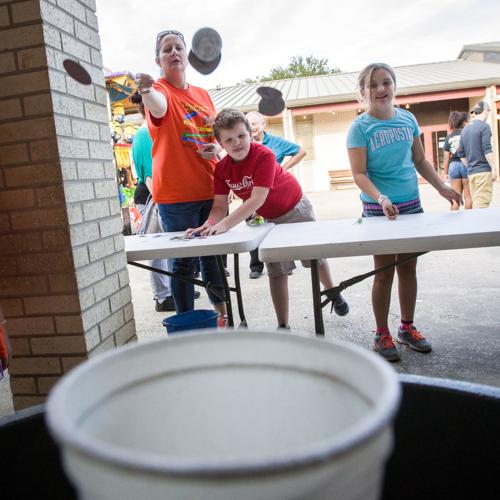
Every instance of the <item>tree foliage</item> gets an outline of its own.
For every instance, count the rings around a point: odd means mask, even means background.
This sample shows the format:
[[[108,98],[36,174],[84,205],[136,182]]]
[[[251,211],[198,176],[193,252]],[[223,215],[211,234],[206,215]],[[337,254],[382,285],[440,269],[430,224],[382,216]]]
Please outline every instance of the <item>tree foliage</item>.
[[[341,69],[334,67],[330,67],[328,59],[321,59],[310,56],[305,57],[299,56],[293,56],[287,67],[277,66],[271,69],[269,75],[265,76],[258,76],[254,79],[245,79],[242,83],[253,83],[284,79],[330,74],[339,73]]]

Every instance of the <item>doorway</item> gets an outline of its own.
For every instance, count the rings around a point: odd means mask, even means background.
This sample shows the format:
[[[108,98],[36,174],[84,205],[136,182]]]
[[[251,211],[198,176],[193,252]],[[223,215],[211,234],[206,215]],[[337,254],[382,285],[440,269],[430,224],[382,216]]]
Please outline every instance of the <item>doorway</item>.
[[[443,125],[427,126],[421,127],[421,137],[426,157],[434,167],[437,173],[442,177],[444,170],[444,144],[448,131],[447,124],[441,124]]]

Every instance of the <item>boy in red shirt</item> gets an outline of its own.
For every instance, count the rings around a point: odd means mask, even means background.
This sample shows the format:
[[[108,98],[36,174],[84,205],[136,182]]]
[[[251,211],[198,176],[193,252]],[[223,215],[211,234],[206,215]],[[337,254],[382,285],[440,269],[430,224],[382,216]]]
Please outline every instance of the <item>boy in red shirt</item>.
[[[200,227],[188,230],[186,234],[201,233],[205,235],[213,235],[223,233],[240,223],[255,212],[274,224],[315,221],[312,207],[295,177],[279,165],[273,152],[265,146],[256,142],[252,142],[250,125],[245,115],[238,110],[228,108],[221,111],[217,116],[213,127],[216,138],[228,154],[215,166],[214,181],[214,202],[207,221]],[[266,263],[270,284],[270,288],[279,328],[289,329],[288,276],[296,267],[293,261],[276,263]],[[334,288],[327,261],[323,258],[319,264],[319,273],[321,282],[326,289]],[[228,196],[231,190],[245,202],[233,212],[226,216],[228,209]],[[334,308],[337,314],[343,316],[349,312],[349,305],[339,294],[334,301]],[[306,268],[310,266],[310,261],[301,261]]]

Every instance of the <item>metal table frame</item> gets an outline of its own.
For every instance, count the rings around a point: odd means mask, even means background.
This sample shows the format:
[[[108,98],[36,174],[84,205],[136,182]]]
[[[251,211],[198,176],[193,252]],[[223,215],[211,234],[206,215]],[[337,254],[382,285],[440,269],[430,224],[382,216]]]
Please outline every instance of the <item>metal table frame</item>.
[[[147,270],[160,273],[210,290],[217,294],[226,303],[228,318],[228,325],[234,328],[234,316],[232,308],[231,291],[236,294],[237,305],[240,322],[239,327],[248,326],[244,311],[239,270],[239,253],[248,252],[257,248],[266,235],[272,230],[274,224],[266,224],[259,226],[251,226],[241,223],[230,231],[221,235],[204,238],[195,238],[191,240],[181,240],[175,238],[183,235],[183,232],[179,232],[138,235],[125,237],[125,246],[128,264]],[[155,268],[136,261],[190,257],[203,257],[206,256],[216,256],[217,261],[223,284],[223,294],[221,295],[218,289],[211,284],[198,279],[181,276],[175,273]],[[233,254],[234,260],[234,286],[230,286],[226,277],[222,258],[223,254]]]

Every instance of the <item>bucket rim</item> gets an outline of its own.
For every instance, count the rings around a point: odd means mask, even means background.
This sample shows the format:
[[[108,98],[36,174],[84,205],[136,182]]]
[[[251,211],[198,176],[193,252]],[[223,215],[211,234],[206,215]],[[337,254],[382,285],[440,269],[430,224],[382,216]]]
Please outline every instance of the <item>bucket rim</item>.
[[[387,362],[365,348],[342,340],[314,338],[293,333],[282,333],[255,331],[230,331],[222,332],[210,328],[197,331],[187,331],[185,335],[160,339],[143,344],[125,345],[92,358],[76,367],[56,384],[50,393],[46,405],[46,421],[49,429],[56,442],[64,449],[86,457],[93,462],[100,462],[132,471],[158,474],[175,477],[212,477],[266,475],[315,465],[327,462],[349,452],[376,437],[377,433],[391,423],[399,406],[401,395],[401,385],[396,372]],[[318,342],[328,346],[343,349],[360,356],[379,370],[384,380],[384,392],[375,402],[368,416],[362,417],[347,429],[343,436],[335,436],[315,441],[291,452],[239,459],[212,459],[211,463],[195,458],[179,459],[145,451],[132,450],[125,447],[106,443],[79,429],[75,421],[69,422],[65,415],[65,397],[79,378],[85,375],[86,371],[95,369],[119,356],[136,355],[136,350],[145,351],[158,348],[156,344],[168,342],[184,343],[243,337],[262,339],[264,335],[272,335],[274,339],[281,338],[283,342],[300,343]]]

